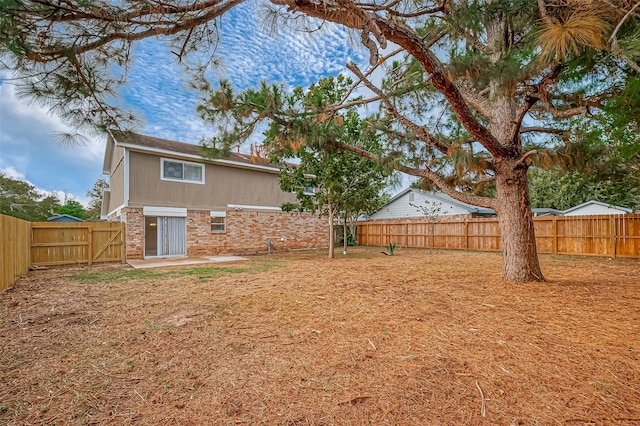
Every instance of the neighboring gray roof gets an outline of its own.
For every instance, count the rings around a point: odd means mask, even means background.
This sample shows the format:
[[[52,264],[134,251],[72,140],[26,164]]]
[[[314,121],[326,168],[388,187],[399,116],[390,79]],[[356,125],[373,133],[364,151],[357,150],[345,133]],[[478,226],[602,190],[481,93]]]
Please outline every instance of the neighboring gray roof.
[[[563,214],[577,210],[588,205],[594,204],[605,207],[609,208],[616,209],[623,211],[627,213],[631,213],[634,211],[631,209],[615,205],[605,203],[597,201],[598,200],[591,200],[576,206],[570,208],[563,211]]]
[[[407,188],[390,199],[380,210],[406,194],[411,191],[425,195],[427,195],[440,200],[440,201],[449,203],[459,207],[465,209],[470,213],[494,213],[496,212],[492,209],[475,206],[465,203],[459,201],[453,198],[446,194],[439,192],[430,192],[414,188]]]
[[[531,211],[536,214],[540,216],[543,215],[562,215],[563,211],[552,208],[532,208]]]
[[[47,221],[51,222],[52,221],[56,221],[60,219],[68,219],[74,222],[83,222],[85,221],[81,219],[67,214],[57,214],[47,218]]]

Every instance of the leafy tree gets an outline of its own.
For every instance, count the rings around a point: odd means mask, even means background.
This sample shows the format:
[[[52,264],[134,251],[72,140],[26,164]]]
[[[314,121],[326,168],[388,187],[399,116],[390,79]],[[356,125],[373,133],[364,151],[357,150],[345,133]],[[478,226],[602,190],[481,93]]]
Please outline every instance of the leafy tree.
[[[636,210],[640,210],[640,130],[635,123],[622,124],[618,115],[606,112],[586,123],[575,123],[576,127],[581,126],[585,129],[580,132],[582,140],[575,142],[579,147],[570,164],[563,168],[544,169],[539,167],[533,168],[530,173],[530,188],[533,207],[549,207],[559,209],[566,209],[593,199],[606,203],[618,205]]]
[[[26,182],[9,177],[0,171],[0,214],[16,217],[28,221],[46,221],[61,204],[55,195],[45,194],[39,191],[32,185]]]
[[[86,212],[84,208],[81,203],[77,201],[72,199],[68,199],[65,204],[57,208],[55,211],[56,214],[66,214],[83,220],[86,219]]]
[[[384,142],[395,169],[423,178],[458,200],[498,211],[503,251],[502,278],[516,281],[543,280],[536,252],[527,176],[528,168],[542,159],[563,161],[578,148],[580,139],[571,117],[596,118],[601,111],[610,110],[624,126],[640,117],[638,52],[640,40],[636,2],[625,0],[592,1],[572,0],[448,0],[360,2],[349,1],[271,0],[273,12],[265,15],[274,29],[290,24],[300,27],[306,17],[311,30],[321,19],[351,28],[370,53],[371,70],[362,70],[352,63],[348,67],[357,78],[356,85],[364,85],[374,94],[365,100],[348,96],[323,110],[301,109],[323,117],[345,106],[374,102],[381,105],[381,115],[371,122]],[[106,101],[126,75],[131,42],[160,35],[173,44],[173,53],[186,62],[192,49],[210,54],[215,41],[215,18],[243,0],[216,2],[197,0],[187,3],[177,0],[154,4],[130,0],[121,1],[69,2],[8,0],[1,3],[0,38],[1,53],[10,67],[24,76],[30,93],[49,104],[67,119],[79,124],[90,122],[102,129],[127,120],[129,116],[108,108]],[[378,159],[378,155],[336,139],[327,125],[323,148],[349,150],[367,158]],[[308,135],[305,128],[292,125],[282,142],[290,143],[305,135],[305,144],[319,139]],[[216,149],[224,151],[239,139],[222,133],[216,140]],[[249,111],[232,119],[242,122],[263,120]],[[234,101],[237,97],[222,85],[215,95]],[[387,72],[381,84],[370,77],[380,68]],[[480,196],[488,186],[495,187],[495,197]],[[391,41],[394,51],[380,55]],[[115,77],[108,72],[123,72]]]
[[[347,226],[354,224],[358,216],[371,213],[383,205],[387,198],[383,191],[389,182],[390,171],[370,160],[350,152],[314,149],[311,144],[300,142],[296,144],[282,144],[281,140],[288,124],[281,120],[272,120],[267,131],[263,147],[272,162],[279,162],[284,167],[278,176],[282,190],[296,193],[297,203],[283,206],[285,210],[304,210],[328,216],[329,232],[329,257],[334,258],[334,223],[339,216],[344,222],[344,250],[347,250]],[[375,135],[368,131],[368,126],[353,109],[320,120],[315,114],[297,116],[298,125],[307,128],[307,136],[322,134],[327,124],[336,139],[377,152],[381,148],[378,141],[370,137]],[[343,77],[323,79],[312,85],[305,91],[298,87],[289,98],[290,104],[314,102],[318,105],[336,102],[345,92],[351,82]],[[280,102],[262,110],[262,114],[274,117],[284,109],[284,103]],[[210,114],[216,112],[209,107],[218,107],[218,102],[203,104],[200,111]],[[256,92],[253,101],[271,100],[271,96]],[[294,158],[299,164],[293,165],[286,162]],[[242,103],[238,107],[244,110],[246,104]],[[269,87],[263,86],[269,94]]]
[[[87,191],[87,195],[90,199],[88,207],[86,211],[86,220],[91,221],[101,221],[101,213],[103,194],[104,190],[109,188],[108,182],[103,178],[98,178],[91,190]]]

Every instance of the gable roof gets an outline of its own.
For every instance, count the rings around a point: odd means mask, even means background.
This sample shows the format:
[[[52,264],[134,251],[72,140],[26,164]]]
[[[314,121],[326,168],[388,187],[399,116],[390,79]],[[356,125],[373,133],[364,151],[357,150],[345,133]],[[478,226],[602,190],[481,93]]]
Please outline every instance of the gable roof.
[[[414,188],[407,188],[390,199],[380,210],[385,207],[389,205],[401,197],[412,191],[423,195],[438,199],[439,201],[448,203],[458,207],[466,210],[470,213],[496,213],[493,209],[475,206],[459,201],[446,194],[439,192],[430,192]]]
[[[52,216],[47,218],[48,223],[49,222],[63,222],[61,221],[70,222],[83,222],[85,221],[81,219],[71,215],[65,214],[56,214]]]
[[[557,209],[551,208],[531,208],[532,213],[536,216],[558,216],[563,214],[563,211]]]
[[[591,200],[576,206],[570,208],[563,211],[563,214],[569,213],[582,208],[589,205],[598,205],[606,208],[615,209],[623,211],[627,213],[632,213],[633,211],[632,209],[605,203],[595,200]]]
[[[281,169],[276,165],[267,163],[259,163],[253,160],[249,155],[237,153],[230,153],[228,157],[222,158],[209,159],[204,157],[201,146],[197,145],[144,135],[133,132],[110,131],[109,133],[103,166],[103,173],[108,174],[114,146],[118,146],[122,147],[150,153],[172,155],[198,161],[243,168],[255,169],[272,172],[277,172]]]

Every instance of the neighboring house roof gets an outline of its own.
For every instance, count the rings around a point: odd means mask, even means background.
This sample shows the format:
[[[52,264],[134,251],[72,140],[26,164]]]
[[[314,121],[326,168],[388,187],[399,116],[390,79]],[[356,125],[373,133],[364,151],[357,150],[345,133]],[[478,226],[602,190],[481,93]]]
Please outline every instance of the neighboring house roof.
[[[594,200],[590,200],[577,206],[572,207],[563,211],[563,215],[580,215],[603,214],[620,214],[630,213],[634,212],[630,209],[623,207],[605,203]]]
[[[428,195],[441,201],[456,205],[467,210],[471,213],[496,214],[494,213],[496,212],[492,209],[471,205],[457,200],[446,194],[438,192],[429,192],[417,189],[412,189],[416,192],[421,193],[424,195]]]
[[[281,169],[276,165],[257,161],[250,156],[245,154],[235,153],[230,153],[228,157],[213,159],[208,159],[203,157],[202,146],[144,135],[132,132],[111,131],[110,135],[115,145],[140,151],[149,152],[159,154],[170,154],[203,162],[205,161],[218,164],[244,168],[257,169],[265,171],[277,172]],[[103,173],[109,174],[109,167],[113,153],[113,146],[108,140],[103,166]]]
[[[67,214],[57,214],[47,218],[48,223],[49,222],[83,222],[85,221],[81,219]]]
[[[551,208],[532,208],[531,210],[534,216],[559,216],[563,215],[563,211]]]
[[[394,196],[377,212],[369,216],[374,219],[376,215],[385,214],[383,212],[390,206],[397,202],[402,197],[411,192],[423,195],[425,197],[436,200],[436,202],[440,202],[457,207],[465,211],[469,214],[495,214],[495,211],[491,209],[475,206],[461,202],[443,193],[435,192],[429,192],[413,188],[407,188]],[[415,216],[416,217],[422,216],[416,209]],[[408,216],[402,215],[402,217],[411,217],[413,216]]]

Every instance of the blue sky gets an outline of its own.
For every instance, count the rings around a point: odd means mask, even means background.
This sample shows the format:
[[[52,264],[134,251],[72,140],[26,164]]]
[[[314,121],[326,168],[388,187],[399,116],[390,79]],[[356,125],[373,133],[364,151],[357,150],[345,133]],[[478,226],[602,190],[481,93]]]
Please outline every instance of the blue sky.
[[[351,43],[349,34],[339,27],[327,26],[322,32],[309,35],[287,30],[273,36],[259,30],[252,4],[245,3],[231,13],[223,17],[220,26],[221,41],[217,51],[222,63],[217,76],[231,81],[237,89],[255,86],[262,80],[285,83],[290,87],[307,85],[320,77],[346,72],[345,64],[350,61],[365,64],[369,61],[366,52]],[[56,142],[55,133],[65,131],[64,125],[44,109],[32,106],[17,98],[14,87],[9,82],[0,80],[0,170],[12,177],[28,181],[41,190],[58,192],[61,196],[65,192],[82,202],[87,202],[86,193],[101,175],[104,141],[99,138],[84,146],[61,146]],[[199,98],[197,94],[189,91],[182,69],[173,60],[173,56],[155,41],[144,41],[136,46],[134,52],[135,62],[126,85],[121,92],[123,99],[143,120],[144,124],[138,131],[154,136],[197,144],[201,137],[210,135],[212,130],[195,113],[195,106]]]

